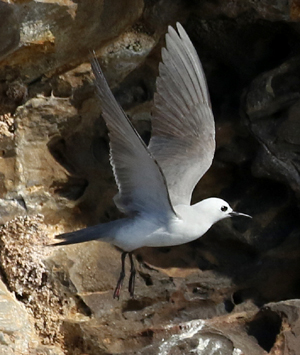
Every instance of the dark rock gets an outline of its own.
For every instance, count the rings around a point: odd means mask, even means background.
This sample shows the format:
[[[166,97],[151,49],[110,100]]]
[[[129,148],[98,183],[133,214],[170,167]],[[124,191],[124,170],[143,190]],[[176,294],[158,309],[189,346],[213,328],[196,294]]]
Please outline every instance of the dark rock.
[[[300,324],[299,311],[299,300],[289,300],[276,303],[266,304],[248,325],[248,332],[258,338],[259,342],[265,350],[271,353],[293,354],[297,354],[300,345],[298,336],[297,336]]]
[[[0,6],[1,21],[0,28],[0,59],[6,56],[11,52],[16,49],[19,44],[20,38],[20,25],[17,16],[15,12],[15,7],[10,4],[1,1]]]
[[[296,57],[291,60],[283,64],[279,67],[256,78],[249,87],[245,100],[245,112],[249,121],[249,127],[261,146],[256,159],[253,165],[253,173],[257,176],[262,177],[262,176],[288,184],[295,192],[298,196],[300,191],[299,163],[298,159],[299,151],[299,130],[297,116],[299,105],[300,90],[299,89],[300,78],[299,65],[299,58]]]

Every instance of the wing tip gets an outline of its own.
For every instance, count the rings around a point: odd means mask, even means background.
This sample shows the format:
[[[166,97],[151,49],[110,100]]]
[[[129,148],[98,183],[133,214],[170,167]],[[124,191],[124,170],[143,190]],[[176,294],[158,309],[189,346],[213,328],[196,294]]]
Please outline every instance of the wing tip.
[[[91,67],[94,75],[96,79],[100,76],[101,78],[103,77],[103,73],[98,59],[96,56],[96,54],[95,50],[91,50],[90,53],[90,57]]]
[[[168,26],[168,30],[167,34],[171,35],[175,35],[181,38],[182,40],[184,35],[188,36],[184,28],[181,23],[177,21],[176,24],[176,28],[174,25],[174,27],[170,25]],[[177,28],[177,32],[176,30]]]
[[[181,32],[179,31],[184,31],[185,33],[185,30],[183,26],[182,26],[180,22],[176,22],[176,26],[179,33]]]

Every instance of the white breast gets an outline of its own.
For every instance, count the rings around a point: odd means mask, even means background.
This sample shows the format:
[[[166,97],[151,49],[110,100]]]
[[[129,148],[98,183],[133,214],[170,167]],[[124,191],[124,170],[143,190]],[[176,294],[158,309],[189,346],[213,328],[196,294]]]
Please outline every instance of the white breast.
[[[152,247],[173,246],[187,243],[200,237],[209,229],[211,225],[205,221],[201,221],[201,218],[192,206],[187,206],[181,205],[174,208],[179,217],[168,220],[160,220],[154,216],[145,215],[134,218],[131,222],[124,225],[116,234],[113,241],[113,244],[126,251],[131,251],[144,246]]]

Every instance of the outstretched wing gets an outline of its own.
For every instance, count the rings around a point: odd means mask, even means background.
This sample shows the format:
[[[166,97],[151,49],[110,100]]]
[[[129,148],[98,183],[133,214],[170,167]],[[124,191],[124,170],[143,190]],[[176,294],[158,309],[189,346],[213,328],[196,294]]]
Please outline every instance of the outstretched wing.
[[[96,79],[96,85],[99,98],[101,102],[102,113],[108,127],[110,140],[110,160],[119,191],[118,198],[115,202],[120,209],[127,214],[145,212],[162,216],[175,214],[171,205],[166,184],[165,179],[159,166],[117,102],[114,97],[108,85],[97,60],[94,55],[91,65]]]
[[[203,69],[195,49],[183,27],[177,22],[178,34],[170,25],[166,37],[166,47],[162,51],[162,61],[159,67],[159,76],[156,83],[157,91],[154,97],[154,108],[152,122],[152,137],[149,144],[149,148],[162,169],[166,180],[173,207],[179,204],[190,204],[192,192],[197,183],[211,165],[215,149],[215,129],[209,94]]]

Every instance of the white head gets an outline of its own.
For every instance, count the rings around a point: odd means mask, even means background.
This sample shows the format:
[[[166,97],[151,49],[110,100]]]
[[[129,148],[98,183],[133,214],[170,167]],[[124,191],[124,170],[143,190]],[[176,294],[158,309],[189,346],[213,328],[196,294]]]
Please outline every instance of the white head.
[[[227,202],[219,198],[209,198],[204,200],[203,200],[195,205],[201,212],[209,221],[212,225],[213,224],[223,219],[236,216],[242,216],[252,218],[252,217],[246,214],[233,211],[233,210]]]

